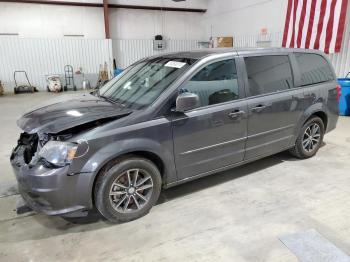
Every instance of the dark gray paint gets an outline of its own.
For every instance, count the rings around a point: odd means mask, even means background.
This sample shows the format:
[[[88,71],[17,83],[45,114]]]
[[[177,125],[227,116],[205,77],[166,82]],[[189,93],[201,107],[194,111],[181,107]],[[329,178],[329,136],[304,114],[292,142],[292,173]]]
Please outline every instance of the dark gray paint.
[[[94,128],[83,131],[67,140],[74,142],[84,138],[89,144],[89,151],[84,156],[74,160],[70,166],[57,169],[48,169],[41,165],[30,168],[24,164],[18,168],[12,160],[19,185],[25,196],[33,194],[48,201],[48,207],[35,207],[48,214],[59,214],[92,208],[92,196],[93,186],[96,176],[103,166],[111,160],[128,153],[151,154],[160,159],[164,168],[162,172],[164,187],[168,187],[252,161],[284,150],[293,146],[300,128],[310,115],[316,112],[323,112],[327,117],[327,131],[334,129],[337,121],[338,108],[336,98],[336,81],[300,88],[300,74],[293,55],[294,49],[250,49],[244,50],[211,49],[198,51],[168,54],[167,57],[184,57],[200,59],[168,87],[152,105],[143,110],[127,110],[88,94],[82,97],[66,97],[67,102],[60,101],[25,114],[17,123],[22,129],[30,133],[57,133],[69,128],[103,118],[117,118]],[[237,100],[190,110],[184,113],[171,111],[171,105],[175,105],[178,91],[194,74],[207,65],[214,62],[234,58],[237,66],[238,81],[241,97]],[[289,54],[294,76],[294,89],[253,97],[246,97],[249,92],[243,58],[247,55],[267,55],[270,54]],[[84,114],[80,117],[67,117],[67,111],[77,109]],[[267,105],[262,110],[253,109],[259,105]],[[17,160],[23,156],[14,156]],[[324,55],[316,51],[307,51],[313,52]],[[295,49],[300,52],[305,50]]]

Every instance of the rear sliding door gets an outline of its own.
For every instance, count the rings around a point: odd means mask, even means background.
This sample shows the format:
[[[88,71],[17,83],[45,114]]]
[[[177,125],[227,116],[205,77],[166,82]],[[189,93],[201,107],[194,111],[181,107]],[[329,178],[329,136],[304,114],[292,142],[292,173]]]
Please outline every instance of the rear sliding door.
[[[293,135],[293,131],[299,117],[298,103],[294,101],[291,91],[294,87],[294,83],[290,59],[288,54],[282,53],[281,54],[244,56],[246,73],[245,80],[245,85],[248,98],[248,134],[245,159],[247,160],[275,153],[287,148]]]

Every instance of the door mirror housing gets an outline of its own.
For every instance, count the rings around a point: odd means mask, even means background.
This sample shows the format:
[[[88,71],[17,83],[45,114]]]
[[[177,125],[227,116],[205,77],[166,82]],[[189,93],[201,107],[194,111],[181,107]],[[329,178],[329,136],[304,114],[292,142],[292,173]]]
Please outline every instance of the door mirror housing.
[[[198,95],[193,93],[187,92],[179,94],[176,100],[176,111],[179,112],[183,112],[199,107],[200,103]]]

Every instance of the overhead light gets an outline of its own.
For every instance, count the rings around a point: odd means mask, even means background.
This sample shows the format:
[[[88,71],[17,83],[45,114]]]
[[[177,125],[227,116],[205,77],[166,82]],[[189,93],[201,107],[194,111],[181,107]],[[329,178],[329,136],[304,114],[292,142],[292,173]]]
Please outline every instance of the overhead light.
[[[178,2],[185,1],[187,0],[173,0],[171,1]]]

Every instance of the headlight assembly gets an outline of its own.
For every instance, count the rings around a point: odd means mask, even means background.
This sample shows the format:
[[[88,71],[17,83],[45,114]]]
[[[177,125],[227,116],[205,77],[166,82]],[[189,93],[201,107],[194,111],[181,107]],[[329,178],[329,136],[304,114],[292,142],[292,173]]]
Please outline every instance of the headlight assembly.
[[[75,157],[78,146],[78,144],[68,142],[52,141],[48,141],[44,146],[39,152],[39,156],[47,161],[53,165],[62,167],[71,163],[74,158]]]

